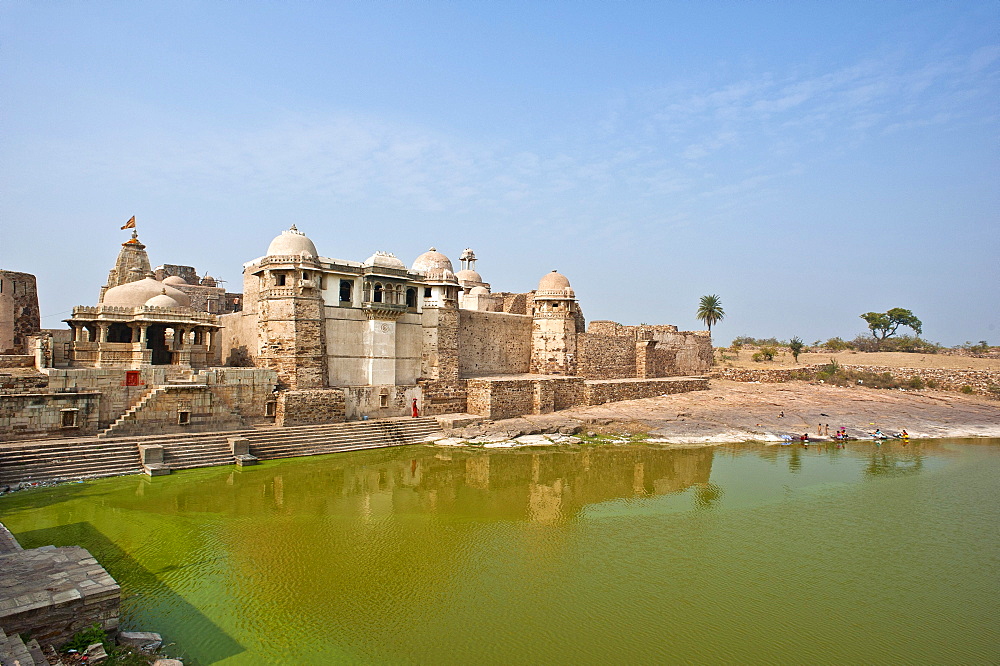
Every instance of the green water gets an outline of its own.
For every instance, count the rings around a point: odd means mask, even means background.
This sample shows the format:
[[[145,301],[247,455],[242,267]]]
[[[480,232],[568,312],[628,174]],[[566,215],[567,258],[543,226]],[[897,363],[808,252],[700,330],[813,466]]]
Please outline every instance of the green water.
[[[847,449],[747,445],[681,450],[644,447],[511,450],[456,450],[417,446],[352,454],[274,461],[240,471],[228,467],[185,471],[153,479],[133,476],[27,491],[0,498],[0,517],[26,546],[81,544],[91,550],[122,585],[125,627],[161,632],[186,664],[473,663],[932,663],[1000,663],[1000,440],[934,442],[849,444]]]

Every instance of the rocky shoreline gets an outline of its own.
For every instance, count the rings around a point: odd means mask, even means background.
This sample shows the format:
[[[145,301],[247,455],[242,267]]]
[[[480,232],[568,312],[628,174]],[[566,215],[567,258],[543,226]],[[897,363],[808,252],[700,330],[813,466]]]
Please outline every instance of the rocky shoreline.
[[[815,440],[844,427],[852,437],[867,437],[878,427],[885,433],[906,429],[912,438],[1000,437],[1000,401],[933,390],[907,391],[833,386],[801,381],[767,384],[712,380],[710,390],[577,408],[554,413],[478,423],[446,430],[431,442],[443,446],[467,445],[488,447],[533,446],[552,444],[573,444],[597,438],[612,442],[643,441],[668,446],[708,445],[748,441],[780,442],[784,436],[797,437],[807,433]]]

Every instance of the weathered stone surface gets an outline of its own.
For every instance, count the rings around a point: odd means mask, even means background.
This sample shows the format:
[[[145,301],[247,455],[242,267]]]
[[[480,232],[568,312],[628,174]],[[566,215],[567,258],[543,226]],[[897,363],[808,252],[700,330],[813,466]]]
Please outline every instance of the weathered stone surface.
[[[159,648],[162,644],[162,638],[160,634],[153,632],[129,632],[123,631],[118,633],[116,640],[118,645],[131,646],[139,649],[143,651],[152,652]]]
[[[1000,386],[1000,372],[992,370],[970,370],[939,368],[903,368],[886,366],[854,365],[846,364],[839,366],[845,370],[880,374],[887,373],[896,380],[904,382],[916,377],[926,384],[932,381],[938,389],[950,391],[960,391],[967,386],[973,393],[994,397],[998,397],[993,389]],[[811,376],[826,365],[820,364],[795,368],[716,368],[712,374],[722,379],[745,382],[778,383]]]
[[[120,587],[84,548],[76,547],[46,547],[0,555],[0,626],[10,633],[29,632],[40,641],[58,644],[65,641],[82,628],[98,623],[107,631],[117,630],[120,601]]]

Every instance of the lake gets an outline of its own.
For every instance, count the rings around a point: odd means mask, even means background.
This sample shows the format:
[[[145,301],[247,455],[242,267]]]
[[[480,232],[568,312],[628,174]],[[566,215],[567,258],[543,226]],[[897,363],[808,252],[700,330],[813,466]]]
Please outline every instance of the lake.
[[[241,470],[225,467],[181,471],[165,477],[123,477],[24,491],[0,498],[0,518],[26,547],[83,544],[113,574],[123,588],[123,628],[160,632],[185,664],[510,663],[988,663],[1000,660],[1000,440],[938,440],[888,443],[850,442],[847,447],[738,445],[672,450],[648,445],[551,447],[516,450],[419,446],[274,461]]]

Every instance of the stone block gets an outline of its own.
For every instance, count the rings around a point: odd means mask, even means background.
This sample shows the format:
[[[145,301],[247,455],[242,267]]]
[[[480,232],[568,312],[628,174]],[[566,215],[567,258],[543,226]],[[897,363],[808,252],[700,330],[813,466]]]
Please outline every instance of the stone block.
[[[116,639],[118,645],[134,647],[142,651],[152,652],[159,648],[162,644],[162,638],[160,634],[153,632],[119,632]]]

